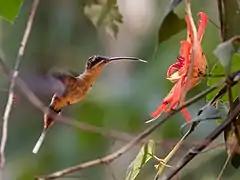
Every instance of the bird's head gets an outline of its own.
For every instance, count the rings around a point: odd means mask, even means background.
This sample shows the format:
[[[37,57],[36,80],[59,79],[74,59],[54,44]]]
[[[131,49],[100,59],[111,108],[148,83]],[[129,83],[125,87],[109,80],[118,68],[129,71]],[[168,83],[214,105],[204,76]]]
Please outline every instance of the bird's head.
[[[90,59],[87,60],[86,67],[87,70],[95,70],[99,69],[103,67],[109,63],[114,61],[123,60],[135,60],[145,62],[147,62],[138,58],[132,57],[108,57],[95,55],[88,58]]]

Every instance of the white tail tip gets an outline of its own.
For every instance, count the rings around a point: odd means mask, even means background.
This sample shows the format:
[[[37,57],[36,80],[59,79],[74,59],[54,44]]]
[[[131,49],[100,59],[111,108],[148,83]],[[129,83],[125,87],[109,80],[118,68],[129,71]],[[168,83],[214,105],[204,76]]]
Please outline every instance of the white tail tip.
[[[47,131],[44,129],[39,138],[34,148],[33,147],[32,153],[37,154],[45,138]]]

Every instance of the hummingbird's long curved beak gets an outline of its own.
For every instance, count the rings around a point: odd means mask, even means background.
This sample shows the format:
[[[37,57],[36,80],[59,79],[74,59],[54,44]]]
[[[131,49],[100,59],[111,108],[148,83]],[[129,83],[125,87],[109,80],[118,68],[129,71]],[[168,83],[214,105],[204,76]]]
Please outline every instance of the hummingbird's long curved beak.
[[[140,61],[146,63],[147,63],[147,61],[134,57],[108,57],[110,58],[106,57],[105,61],[107,62],[110,61],[108,62],[113,61],[121,60],[134,61]]]
[[[140,61],[146,63],[147,63],[147,61],[134,57],[113,57],[99,56],[95,56],[97,55],[90,57],[88,60],[86,65],[87,69],[91,69],[95,68],[102,67],[102,65],[105,65],[109,63],[110,62],[121,60],[122,61],[126,60],[127,61]]]

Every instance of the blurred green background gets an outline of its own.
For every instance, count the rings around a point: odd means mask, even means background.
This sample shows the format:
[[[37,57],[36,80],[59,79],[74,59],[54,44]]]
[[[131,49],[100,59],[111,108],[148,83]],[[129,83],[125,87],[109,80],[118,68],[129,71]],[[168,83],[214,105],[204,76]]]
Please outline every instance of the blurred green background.
[[[150,125],[144,123],[150,112],[154,111],[173,85],[165,78],[167,69],[176,59],[180,45],[180,41],[186,38],[186,28],[159,45],[157,52],[153,56],[157,42],[158,30],[167,6],[170,0],[118,0],[119,9],[124,21],[120,27],[117,39],[113,38],[103,30],[96,29],[92,23],[83,13],[84,4],[89,0],[41,0],[34,21],[33,26],[23,59],[20,66],[20,74],[27,82],[35,94],[47,105],[52,97],[51,84],[44,81],[43,77],[53,68],[83,72],[88,56],[97,54],[111,56],[135,56],[147,60],[147,64],[135,62],[118,62],[108,65],[85,100],[68,108],[64,109],[64,114],[79,121],[102,127],[106,130],[116,130],[128,133],[134,136],[146,129]],[[127,143],[110,137],[78,130],[58,123],[51,129],[39,153],[35,156],[31,152],[42,130],[43,124],[43,114],[37,109],[17,90],[18,102],[14,106],[9,121],[9,131],[6,149],[6,180],[30,180],[39,175],[44,175],[83,162],[106,155],[113,152]],[[18,51],[19,45],[23,35],[32,0],[25,0],[13,25],[1,18],[0,23],[0,44],[1,52],[9,66],[13,67]],[[221,148],[200,155],[181,172],[180,179],[208,180],[216,179],[226,159],[225,149],[222,137],[213,143]],[[103,180],[113,179],[112,175],[113,171],[117,180],[124,179],[127,168],[136,155],[140,148],[140,144],[116,160],[108,166],[102,165],[77,172],[60,179]],[[153,133],[150,138],[162,142],[157,145],[157,156],[163,158],[180,137],[180,125],[185,122],[181,113],[172,118],[163,126]],[[203,48],[211,68],[216,61],[216,57],[211,53],[220,41],[219,29],[209,21],[203,41]],[[201,124],[187,141],[181,150],[169,164],[173,164],[195,143],[199,142],[216,126],[215,122],[206,122]],[[203,11],[207,13],[210,19],[218,25],[217,1],[201,0],[195,0],[192,5],[193,13],[196,20],[198,11]],[[1,117],[3,114],[7,98],[7,90],[9,83],[7,77],[2,73],[0,80],[1,89],[0,94]],[[153,179],[155,172],[153,166],[157,162],[151,161],[139,175],[138,180]],[[223,175],[223,179],[239,179],[240,174],[229,165]],[[192,97],[206,88],[206,80],[189,92],[188,97]],[[196,114],[198,109],[204,104],[204,99],[188,108],[192,116]],[[184,2],[175,11],[180,17],[184,17]]]

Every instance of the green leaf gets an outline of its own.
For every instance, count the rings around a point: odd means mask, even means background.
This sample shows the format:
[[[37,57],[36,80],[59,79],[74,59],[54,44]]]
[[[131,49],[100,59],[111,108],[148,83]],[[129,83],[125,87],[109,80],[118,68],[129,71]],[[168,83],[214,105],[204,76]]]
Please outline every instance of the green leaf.
[[[206,105],[201,108],[198,112],[198,115],[193,118],[192,121],[198,121],[211,120],[215,120],[220,118],[221,116],[221,115],[217,109],[212,105],[209,103],[206,104]],[[184,124],[183,128],[185,126]]]
[[[216,49],[215,48],[214,53],[222,65],[225,69],[228,74],[230,72],[231,62],[233,55],[238,51],[240,44],[240,36],[235,36],[229,40],[218,45]]]
[[[216,119],[216,123],[219,125],[227,118],[229,111],[229,103],[227,102],[223,102],[220,100],[221,101],[217,101],[215,107],[216,105],[216,109],[219,113],[219,117],[220,118]]]
[[[123,23],[122,16],[119,11],[119,9],[117,5],[116,0],[106,0],[108,1],[103,1],[85,6],[84,8],[84,12],[86,16],[90,19],[94,26],[99,28],[103,27],[107,33],[111,35],[112,37],[116,38],[119,30],[118,26],[122,23]]]
[[[201,108],[198,112],[196,116],[191,119],[191,122],[198,122],[212,120],[216,120],[221,118],[221,114],[218,109],[217,109],[212,105],[209,103],[206,104],[206,105]],[[181,127],[181,133],[183,134],[185,133],[183,133],[186,127],[190,128],[189,127],[189,122],[184,123]],[[194,128],[193,126],[193,130],[195,129],[196,126],[193,123]]]
[[[227,118],[229,110],[230,106],[229,108],[229,103],[227,102],[217,101],[216,106],[216,108],[219,112],[221,118],[217,120],[217,124],[219,124],[223,122],[223,120],[225,120]]]
[[[217,62],[213,67],[211,70],[210,74],[214,76],[215,75],[226,75],[225,69],[223,67],[220,62]],[[234,54],[234,56],[232,57],[231,68],[230,66],[230,71],[236,71],[240,69],[240,54]],[[210,86],[211,86],[221,81],[225,77],[208,77],[207,80],[207,85]],[[209,101],[215,96],[220,89],[221,88],[219,88],[214,91],[213,91],[206,96],[206,100]],[[234,87],[232,88],[233,98],[236,98],[238,95],[238,91],[237,87]],[[228,97],[229,96],[225,95],[220,99],[224,102],[228,101]]]
[[[23,2],[23,0],[0,0],[0,16],[9,21],[12,23],[13,23],[15,19],[18,15],[18,13]]]
[[[220,117],[219,111],[213,106],[212,105],[208,103],[208,104],[201,108],[200,113],[196,118],[193,119],[196,120],[194,119],[198,120],[202,120],[211,119],[215,119],[216,117]]]
[[[132,162],[128,168],[125,180],[134,180],[137,176],[144,165],[153,157],[155,150],[155,145],[153,140],[149,140],[149,142],[143,146],[136,157]]]
[[[158,33],[158,44],[159,44],[164,41],[168,39],[179,32],[185,28],[186,28],[186,24],[184,19],[180,19],[172,10],[169,14],[167,14],[162,23],[160,26]]]

